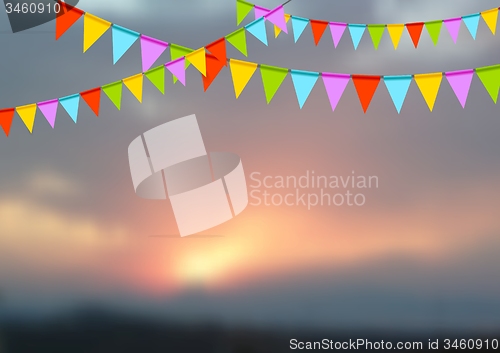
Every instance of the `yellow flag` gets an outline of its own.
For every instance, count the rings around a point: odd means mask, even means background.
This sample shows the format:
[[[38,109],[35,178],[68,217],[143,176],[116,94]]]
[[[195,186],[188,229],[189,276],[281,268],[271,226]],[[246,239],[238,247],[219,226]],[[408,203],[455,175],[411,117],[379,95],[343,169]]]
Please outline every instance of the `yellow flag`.
[[[496,32],[497,23],[498,17],[498,8],[493,9],[481,12],[482,17],[493,34],[497,33]]]
[[[22,106],[16,108],[16,110],[22,120],[29,131],[31,134],[33,131],[34,123],[36,114],[37,106],[36,104],[32,104],[28,105]]]
[[[85,13],[84,20],[84,53],[111,27],[111,23],[89,13]]]
[[[258,66],[256,63],[254,63],[232,59],[230,59],[230,68],[233,81],[236,98],[238,98],[248,83],[255,72]]]
[[[277,38],[281,32],[282,32],[280,28],[275,25],[274,26],[274,30],[275,38]],[[291,15],[287,14],[285,14],[285,19],[286,23],[288,23],[291,17]]]
[[[133,76],[123,79],[123,82],[133,95],[137,98],[140,103],[142,103],[143,91],[143,74],[138,74]]]
[[[442,73],[431,73],[427,74],[423,74],[415,75],[414,77],[417,84],[431,112],[432,112],[439,90],[442,80]]]
[[[404,24],[388,24],[387,27],[390,36],[395,50],[397,49],[402,35],[405,27]]]
[[[201,72],[203,76],[206,76],[206,52],[204,47],[201,48],[191,53],[186,55],[186,59],[197,69]]]

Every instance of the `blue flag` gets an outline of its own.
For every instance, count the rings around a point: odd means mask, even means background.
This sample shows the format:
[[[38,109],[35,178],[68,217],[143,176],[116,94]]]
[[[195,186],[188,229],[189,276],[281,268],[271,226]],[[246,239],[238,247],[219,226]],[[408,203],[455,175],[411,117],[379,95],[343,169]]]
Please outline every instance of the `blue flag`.
[[[268,44],[267,35],[264,16],[258,19],[245,26],[246,30],[249,32],[267,46]]]
[[[296,43],[304,31],[307,26],[309,22],[309,20],[304,18],[292,16],[291,18],[292,22],[292,26],[294,37],[294,39],[295,43]]]
[[[401,110],[409,89],[412,79],[412,75],[404,75],[402,76],[384,76],[384,81],[399,115]]]
[[[59,99],[59,101],[62,106],[75,123],[77,122],[78,113],[79,107],[80,95],[78,94],[77,94],[65,97]]]
[[[316,83],[319,77],[319,73],[315,72],[302,71],[298,70],[291,70],[291,75],[294,86],[299,104],[301,110],[304,105]]]
[[[113,63],[115,64],[129,49],[137,40],[140,36],[140,34],[120,26],[113,24],[112,29],[113,54]]]
[[[349,24],[348,26],[349,30],[355,50],[356,50],[359,44],[366,29],[366,25],[362,24]]]
[[[474,40],[476,39],[477,31],[480,18],[480,14],[478,12],[477,14],[467,15],[462,18],[465,24]]]

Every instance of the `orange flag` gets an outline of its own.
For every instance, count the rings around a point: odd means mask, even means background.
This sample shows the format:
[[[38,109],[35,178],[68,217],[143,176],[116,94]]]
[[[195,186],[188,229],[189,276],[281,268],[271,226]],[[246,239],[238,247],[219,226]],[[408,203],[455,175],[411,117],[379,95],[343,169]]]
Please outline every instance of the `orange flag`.
[[[380,76],[358,75],[353,75],[352,78],[354,84],[365,114],[369,106],[376,90],[379,84],[381,78]]]
[[[57,2],[60,6],[60,12],[56,16],[56,41],[85,13],[79,9],[60,1]]]
[[[222,64],[226,66],[228,65],[227,61],[226,44],[225,39],[224,37],[206,46],[206,49],[218,59]],[[208,66],[208,61],[207,64]]]
[[[202,76],[204,88],[204,91],[208,91],[207,90],[217,76],[225,65],[214,55],[206,53],[206,76]]]
[[[315,20],[310,20],[310,22],[313,34],[314,39],[316,46],[318,45],[325,31],[329,24],[329,23],[325,21]]]
[[[81,96],[89,106],[95,114],[97,116],[99,115],[100,103],[100,98],[101,88],[99,87],[84,92],[80,92]]]
[[[415,48],[419,47],[418,46],[422,31],[424,26],[424,22],[420,22],[416,23],[412,23],[406,24],[406,27],[408,31],[413,42]]]
[[[7,108],[9,109],[4,109],[0,110],[0,125],[4,131],[7,137],[8,136],[10,132],[12,122],[14,117],[15,109],[13,108]]]

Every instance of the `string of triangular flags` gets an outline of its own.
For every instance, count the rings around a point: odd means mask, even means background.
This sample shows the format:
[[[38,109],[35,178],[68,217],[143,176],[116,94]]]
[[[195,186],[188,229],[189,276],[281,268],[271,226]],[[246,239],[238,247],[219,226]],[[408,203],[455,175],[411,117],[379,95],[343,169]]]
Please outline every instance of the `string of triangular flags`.
[[[274,34],[276,38],[282,31],[288,34],[287,25],[290,20],[295,42],[299,39],[308,25],[310,25],[315,43],[317,46],[329,27],[333,42],[336,49],[347,28],[351,37],[354,48],[356,51],[366,31],[370,36],[374,47],[377,51],[386,29],[391,39],[394,49],[397,49],[405,29],[408,33],[415,48],[417,48],[424,28],[426,29],[434,44],[437,45],[444,26],[455,44],[457,42],[462,21],[475,41],[481,17],[494,36],[496,32],[499,8],[495,8],[473,14],[440,20],[435,20],[424,22],[420,22],[389,24],[368,24],[333,22],[306,18],[285,14],[282,5],[275,9],[268,9],[243,0],[236,0],[237,16],[237,25],[241,24],[248,15],[253,11],[255,20],[249,25],[258,38],[267,45],[267,37],[264,19],[274,23]]]

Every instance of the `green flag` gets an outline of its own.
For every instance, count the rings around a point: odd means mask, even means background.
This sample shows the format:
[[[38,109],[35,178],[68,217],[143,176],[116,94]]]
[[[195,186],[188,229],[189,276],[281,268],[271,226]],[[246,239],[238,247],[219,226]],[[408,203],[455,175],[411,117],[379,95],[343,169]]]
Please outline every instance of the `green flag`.
[[[436,21],[427,22],[426,21],[425,26],[435,46],[437,45],[441,30],[443,21],[442,20],[438,20]]]
[[[269,104],[278,90],[281,85],[288,74],[288,69],[265,65],[260,65],[260,69],[264,88],[265,93],[267,102]]]
[[[496,105],[497,101],[500,87],[500,65],[495,65],[493,66],[489,66],[476,69],[476,72],[481,81],[490,95]]]
[[[369,32],[373,43],[376,50],[377,50],[384,33],[385,29],[386,26],[382,24],[369,24],[368,27]]]
[[[243,55],[248,56],[247,49],[247,45],[245,28],[241,28],[230,34],[225,37],[227,41],[231,44],[243,54]]]
[[[101,88],[104,92],[117,108],[119,111],[121,108],[122,86],[122,81],[116,81],[118,82],[111,83],[106,85]]]
[[[241,25],[240,24],[254,8],[255,5],[250,3],[243,0],[237,0],[236,4],[237,16],[237,25]]]
[[[156,88],[163,94],[165,93],[165,67],[166,66],[162,65],[160,66],[149,70],[149,71],[145,72],[145,75]]]
[[[171,57],[171,61],[173,61],[187,55],[194,51],[193,49],[185,47],[175,44],[171,43],[170,46]],[[186,70],[188,68],[190,64],[188,60],[186,60],[185,62],[185,66]],[[173,78],[173,83],[175,84],[178,80],[174,75]]]

